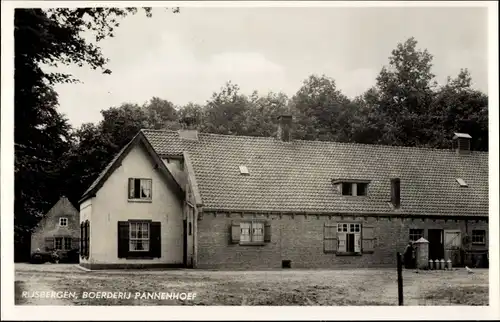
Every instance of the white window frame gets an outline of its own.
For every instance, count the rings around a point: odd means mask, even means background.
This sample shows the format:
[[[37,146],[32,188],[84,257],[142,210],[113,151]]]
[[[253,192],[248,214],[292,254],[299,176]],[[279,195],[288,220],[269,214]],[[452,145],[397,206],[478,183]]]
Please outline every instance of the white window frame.
[[[345,222],[337,224],[337,233],[338,243],[337,252],[339,253],[356,254],[360,254],[362,251],[361,246],[362,238],[361,240],[362,228],[362,224],[353,222]],[[348,251],[347,247],[348,235],[352,235],[350,234],[354,235],[354,242],[353,251]]]
[[[152,179],[148,178],[129,178],[128,197],[129,200],[138,200],[151,201],[152,199]],[[140,190],[139,197],[135,196],[136,192],[135,191],[135,184],[136,180],[139,180],[139,186]],[[132,181],[132,184],[130,184],[130,181]]]
[[[150,242],[150,233],[151,235],[150,227],[150,223],[143,221],[134,221],[129,223],[129,252],[149,252],[151,247]],[[135,249],[138,247],[133,245],[139,242],[142,244],[144,249]],[[142,237],[138,237],[140,231]],[[144,238],[144,232],[148,233]],[[145,244],[148,247],[144,247]],[[133,236],[135,232],[135,236]],[[139,228],[141,229],[136,229]]]
[[[251,243],[264,243],[265,225],[264,221],[242,221],[240,224],[240,244]],[[244,233],[247,231],[248,229],[248,233]]]
[[[68,218],[66,217],[60,217],[59,220],[59,226],[63,227],[67,227],[68,225]],[[63,223],[64,221],[64,225]]]
[[[482,229],[473,229],[471,235],[471,243],[477,245],[485,245],[486,243],[486,230]],[[477,237],[481,236],[482,238],[482,242],[473,241],[475,236]],[[477,232],[482,232],[481,234],[477,234]],[[475,233],[476,231],[476,235]]]

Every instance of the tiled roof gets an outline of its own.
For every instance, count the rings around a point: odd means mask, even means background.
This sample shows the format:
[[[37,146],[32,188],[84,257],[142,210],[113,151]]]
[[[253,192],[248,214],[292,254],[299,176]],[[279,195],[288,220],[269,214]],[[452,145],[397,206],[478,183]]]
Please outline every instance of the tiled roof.
[[[198,141],[181,139],[178,133],[172,131],[142,130],[158,155],[181,154],[183,150],[189,153],[203,204],[206,209],[220,210],[301,212],[320,213],[363,213],[417,215],[449,215],[486,216],[488,212],[488,155],[485,151],[459,155],[453,150],[430,149],[298,140],[285,143],[274,138],[219,135],[199,133]],[[353,197],[343,196],[332,186],[332,179],[351,179],[370,180],[367,197]],[[396,211],[390,204],[390,178],[401,178],[401,207]],[[239,165],[246,165],[250,175],[240,175]],[[463,178],[469,187],[461,187],[455,179]]]

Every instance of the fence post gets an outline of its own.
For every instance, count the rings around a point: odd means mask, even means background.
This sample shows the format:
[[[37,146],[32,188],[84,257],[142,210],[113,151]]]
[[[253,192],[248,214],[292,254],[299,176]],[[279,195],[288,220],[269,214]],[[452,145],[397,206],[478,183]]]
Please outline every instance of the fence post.
[[[402,262],[401,255],[398,251],[397,256],[397,266],[398,286],[398,304],[399,306],[403,306],[403,287],[402,268],[403,264]]]

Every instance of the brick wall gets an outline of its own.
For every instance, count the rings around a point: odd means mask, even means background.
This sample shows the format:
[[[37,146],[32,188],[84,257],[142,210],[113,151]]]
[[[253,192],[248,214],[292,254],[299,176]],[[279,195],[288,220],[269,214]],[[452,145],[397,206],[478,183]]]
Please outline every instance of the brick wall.
[[[460,230],[463,236],[466,231],[471,234],[472,229],[481,229],[488,230],[488,223],[484,220],[479,222],[462,220],[426,219],[414,219],[363,217],[341,216],[289,215],[247,215],[219,213],[204,213],[197,223],[198,245],[197,268],[247,269],[281,268],[282,260],[290,260],[293,268],[330,268],[353,267],[383,267],[394,266],[396,261],[396,252],[403,252],[409,239],[409,229],[424,229],[424,237],[427,238],[428,229],[455,229]],[[373,253],[359,256],[341,256],[330,253],[324,253],[324,242],[323,238],[325,222],[355,222],[374,227],[375,247]],[[271,222],[272,235],[271,242],[261,246],[246,246],[230,243],[230,225],[233,220],[243,220],[253,218],[261,218]],[[473,246],[478,249],[487,249],[488,239],[485,246]]]

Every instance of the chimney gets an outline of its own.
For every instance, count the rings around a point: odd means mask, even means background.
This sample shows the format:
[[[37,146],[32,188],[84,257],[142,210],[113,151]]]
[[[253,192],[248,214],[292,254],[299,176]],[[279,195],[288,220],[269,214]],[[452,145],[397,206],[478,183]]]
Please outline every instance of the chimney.
[[[400,179],[398,178],[393,178],[395,179],[391,179],[391,202],[392,204],[396,209],[400,207]]]
[[[291,139],[291,131],[292,119],[292,115],[280,115],[278,118],[278,124],[277,139],[285,142],[289,142]]]
[[[454,133],[452,146],[453,144],[453,148],[457,153],[458,154],[466,154],[470,153],[470,148],[471,142],[470,142],[472,138],[469,134],[465,133]]]
[[[190,130],[184,129],[178,131],[180,139],[192,140],[197,141],[198,139],[198,131],[196,130]]]

